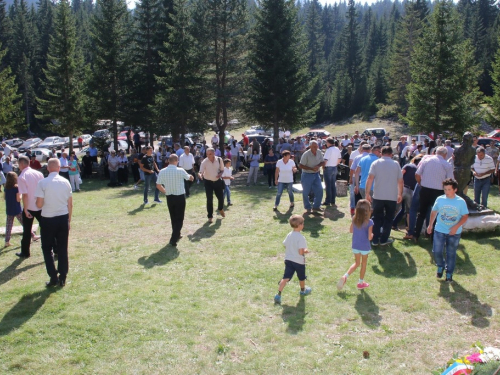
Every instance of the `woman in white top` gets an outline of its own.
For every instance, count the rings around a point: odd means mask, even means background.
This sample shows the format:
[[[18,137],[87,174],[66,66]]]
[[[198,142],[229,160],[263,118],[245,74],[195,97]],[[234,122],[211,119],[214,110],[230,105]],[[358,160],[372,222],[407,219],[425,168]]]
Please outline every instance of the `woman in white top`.
[[[286,186],[288,193],[290,201],[290,207],[294,207],[294,197],[292,188],[293,186],[293,174],[297,172],[297,169],[294,161],[290,159],[291,157],[290,151],[286,150],[282,152],[282,159],[279,160],[276,165],[275,178],[275,182],[278,186],[278,189],[277,193],[275,203],[273,210],[276,210],[279,205],[281,196]]]

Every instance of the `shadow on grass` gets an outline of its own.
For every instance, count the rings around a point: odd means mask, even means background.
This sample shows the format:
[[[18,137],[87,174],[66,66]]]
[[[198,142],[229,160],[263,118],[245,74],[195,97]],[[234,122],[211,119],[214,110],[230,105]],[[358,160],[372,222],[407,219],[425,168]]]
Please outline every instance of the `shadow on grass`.
[[[452,283],[448,283],[444,281],[440,281],[440,287],[439,296],[445,299],[451,306],[454,309],[463,316],[470,316],[472,325],[479,328],[486,328],[490,325],[488,318],[492,317],[492,309],[490,305],[485,303],[481,303],[476,295],[468,291],[455,281]]]
[[[303,232],[309,232],[311,237],[315,237],[316,238],[320,236],[320,233],[324,227],[322,223],[323,219],[324,220],[323,216],[315,214],[313,214],[309,215],[305,213],[303,214],[304,220],[304,227]]]
[[[372,328],[379,327],[381,322],[382,318],[379,314],[379,308],[377,304],[373,300],[365,290],[361,290],[360,294],[358,296],[355,304],[355,308],[360,316],[364,324]]]
[[[477,273],[476,269],[474,265],[470,259],[469,255],[465,249],[465,247],[463,244],[459,244],[457,251],[456,262],[456,269],[458,269],[461,271],[459,273],[463,275],[476,275]],[[463,258],[458,254],[462,253],[463,254]]]
[[[14,330],[18,329],[25,323],[32,318],[43,305],[52,293],[56,292],[61,289],[58,287],[53,288],[48,288],[41,291],[24,295],[4,316],[0,322],[0,336],[4,336],[7,335]]]
[[[489,232],[486,237],[484,233],[477,234],[479,233],[466,233],[462,235],[462,238],[475,241],[480,245],[487,245],[491,246],[494,250],[500,250],[500,239],[499,237],[500,233],[497,229],[495,232]]]
[[[162,266],[175,259],[179,256],[179,252],[177,248],[172,246],[168,244],[161,249],[157,252],[152,254],[148,257],[144,256],[138,259],[138,263],[148,269],[157,266]]]
[[[190,234],[187,236],[190,242],[197,242],[205,238],[209,238],[213,236],[217,230],[221,225],[222,219],[217,218],[214,223],[210,223],[207,221],[203,226],[196,230],[193,234]]]
[[[6,283],[10,280],[16,277],[23,272],[40,265],[44,262],[40,262],[35,264],[28,265],[24,267],[20,268],[16,268],[23,262],[24,259],[17,258],[11,265],[10,265],[0,272],[0,285],[2,285]]]
[[[336,221],[345,217],[345,214],[337,209],[335,208],[334,210],[331,206],[330,208],[325,209],[324,216],[324,218],[334,221]]]
[[[274,212],[274,219],[279,221],[280,224],[286,224],[290,218],[290,217],[293,213],[293,211],[295,207],[288,207],[290,208],[286,211],[282,213],[279,209],[279,208],[275,211]]]
[[[296,306],[282,305],[283,309],[282,314],[282,318],[284,322],[288,324],[287,333],[292,334],[296,334],[302,330],[305,323],[305,314],[306,316],[305,307],[305,300],[304,296],[300,296],[299,301]]]
[[[377,265],[373,266],[374,273],[389,278],[410,278],[415,277],[417,273],[417,269],[415,261],[411,255],[407,252],[403,254],[393,247],[389,245],[384,247],[379,247],[372,252],[377,256],[380,267]]]

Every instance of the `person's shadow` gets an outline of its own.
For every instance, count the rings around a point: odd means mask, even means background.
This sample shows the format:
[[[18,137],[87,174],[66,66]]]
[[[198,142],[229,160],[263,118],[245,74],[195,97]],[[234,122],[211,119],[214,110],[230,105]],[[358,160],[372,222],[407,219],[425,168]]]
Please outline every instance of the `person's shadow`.
[[[323,230],[324,226],[321,222],[325,219],[320,215],[312,214],[311,215],[305,214],[303,214],[304,220],[304,227],[303,231],[305,232],[309,232],[311,237],[315,238],[319,237]]]
[[[377,265],[373,265],[373,271],[377,274],[389,278],[410,278],[415,277],[417,273],[417,269],[415,261],[409,252],[405,252],[404,255],[392,246],[388,246],[372,251],[377,256],[380,267]]]
[[[327,219],[334,221],[336,221],[345,217],[345,214],[337,209],[337,208],[334,209],[330,208],[326,208],[324,212],[324,217]]]
[[[282,313],[282,318],[284,322],[288,324],[286,331],[291,334],[296,334],[303,329],[305,322],[305,300],[304,296],[300,296],[299,301],[296,306],[282,305],[283,310]]]
[[[355,304],[355,308],[360,316],[364,324],[372,328],[379,327],[381,322],[382,318],[379,314],[379,308],[377,305],[365,290],[362,290],[358,296]]]
[[[460,270],[460,274],[465,275],[476,275],[477,273],[476,269],[469,256],[463,244],[459,244],[457,251],[456,262],[456,269]],[[459,256],[460,251],[463,255],[463,258]]]
[[[205,238],[209,238],[213,236],[217,230],[221,225],[222,219],[216,219],[214,223],[212,223],[206,222],[203,226],[196,230],[193,234],[190,234],[187,236],[190,242],[197,242]]]
[[[293,212],[294,207],[289,207],[288,210],[283,213],[279,211],[279,207],[275,212],[274,210],[275,216],[274,214],[274,219],[279,221],[280,224],[284,224],[289,222],[288,221]]]
[[[24,267],[20,268],[16,268],[23,262],[24,259],[18,258],[10,265],[0,272],[0,285],[2,285],[6,283],[10,280],[16,277],[23,272],[40,265],[44,262],[40,262],[35,264],[28,265]]]
[[[4,316],[0,322],[0,336],[4,336],[19,328],[36,314],[36,313],[43,305],[52,293],[56,292],[62,288],[56,287],[54,288],[48,288],[41,291],[24,295]]]
[[[135,215],[140,212],[144,210],[145,207],[142,203],[141,205],[134,209],[130,211],[128,211],[128,215]]]
[[[440,290],[439,295],[450,303],[451,307],[464,316],[470,316],[472,325],[479,328],[486,328],[490,325],[488,318],[492,317],[492,309],[490,305],[486,303],[481,303],[476,295],[468,291],[455,281],[451,283],[444,281],[440,281]]]
[[[152,254],[148,257],[144,256],[138,259],[138,263],[142,265],[147,269],[152,268],[156,266],[162,266],[175,259],[179,256],[179,252],[177,248],[172,246],[169,244],[162,248],[157,252]]]

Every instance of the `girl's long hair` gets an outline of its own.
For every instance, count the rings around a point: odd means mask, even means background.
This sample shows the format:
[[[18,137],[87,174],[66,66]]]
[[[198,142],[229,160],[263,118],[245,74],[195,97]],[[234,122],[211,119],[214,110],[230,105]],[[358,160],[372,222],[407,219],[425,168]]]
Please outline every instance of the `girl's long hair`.
[[[370,217],[371,213],[371,207],[369,202],[365,199],[360,199],[362,200],[359,200],[355,208],[355,213],[353,219],[353,223],[356,227],[360,228],[363,224],[367,223]]]
[[[17,179],[18,177],[16,173],[14,172],[8,172],[6,176],[6,178],[5,189],[9,189],[13,188],[17,186]]]

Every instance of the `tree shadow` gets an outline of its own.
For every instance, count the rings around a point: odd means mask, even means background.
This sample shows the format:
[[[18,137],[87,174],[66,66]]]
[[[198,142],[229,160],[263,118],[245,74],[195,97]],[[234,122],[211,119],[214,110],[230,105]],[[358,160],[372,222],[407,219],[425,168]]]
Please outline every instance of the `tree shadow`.
[[[379,308],[377,304],[373,300],[365,290],[362,290],[358,296],[355,304],[355,308],[360,316],[364,324],[372,328],[375,328],[379,326],[382,318],[379,314]]]
[[[440,289],[439,296],[448,301],[453,309],[454,309],[463,316],[470,316],[472,325],[479,328],[486,328],[490,325],[488,318],[492,316],[492,309],[490,305],[486,303],[481,303],[476,295],[468,291],[455,281],[451,283],[444,281],[440,281]]]
[[[337,208],[331,209],[333,208],[326,208],[324,212],[324,218],[326,218],[333,221],[336,221],[345,217],[345,213],[341,211],[340,212]]]
[[[293,212],[293,209],[296,207],[289,207],[288,210],[283,213],[279,210],[279,207],[275,212],[274,210],[275,216],[274,214],[274,219],[279,221],[280,224],[284,224],[288,223],[288,221]]]
[[[138,263],[148,269],[157,266],[162,266],[175,259],[179,256],[179,252],[177,248],[169,244],[162,248],[157,252],[152,254],[148,257],[144,256],[138,259]]]
[[[373,253],[377,256],[379,264],[382,269],[380,269],[378,265],[374,265],[372,268],[375,274],[390,278],[410,278],[415,277],[417,273],[417,269],[415,261],[411,255],[405,251],[404,255],[392,246],[386,246],[385,248],[374,250]]]
[[[197,242],[203,239],[212,237],[220,226],[221,226],[222,219],[217,218],[213,224],[207,221],[203,226],[196,230],[193,234],[190,234],[187,236],[190,242]]]
[[[57,287],[55,288],[47,288],[41,291],[24,295],[3,317],[0,323],[0,336],[4,336],[7,335],[14,330],[18,329],[25,323],[32,318],[43,305],[52,293],[54,293],[61,289]]]
[[[315,237],[315,238],[320,236],[320,233],[324,227],[323,223],[321,222],[325,219],[321,216],[316,214],[307,215],[309,214],[305,213],[302,215],[304,218],[304,227],[303,231],[305,232],[309,232],[311,237]]]
[[[31,264],[21,268],[17,268],[23,261],[25,259],[18,258],[10,265],[0,272],[0,285],[2,285],[6,283],[12,279],[16,277],[23,272],[40,265],[44,262],[40,262],[35,264]]]
[[[283,309],[282,314],[282,318],[284,322],[288,324],[286,331],[290,334],[296,334],[302,330],[305,323],[305,315],[306,317],[305,308],[305,298],[301,294],[299,301],[296,306],[282,305]]]

